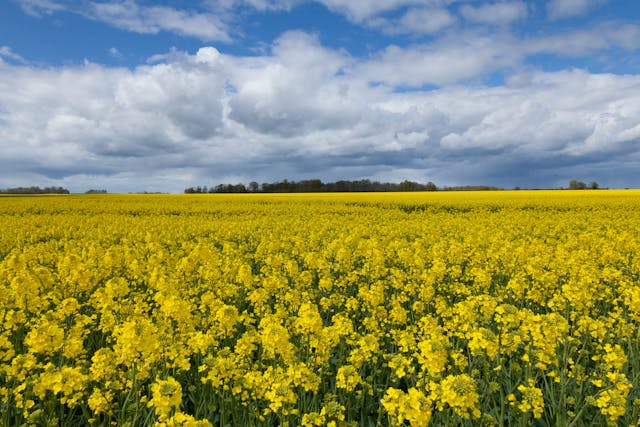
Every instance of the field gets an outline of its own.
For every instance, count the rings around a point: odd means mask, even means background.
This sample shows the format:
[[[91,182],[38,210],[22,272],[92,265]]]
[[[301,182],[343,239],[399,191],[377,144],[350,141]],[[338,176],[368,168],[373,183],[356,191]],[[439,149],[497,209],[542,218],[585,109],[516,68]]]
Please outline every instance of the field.
[[[199,426],[254,425],[357,426],[380,425],[557,426],[638,425],[640,407],[640,191],[601,191],[434,192],[430,193],[277,195],[128,195],[0,197],[0,425],[5,426]]]

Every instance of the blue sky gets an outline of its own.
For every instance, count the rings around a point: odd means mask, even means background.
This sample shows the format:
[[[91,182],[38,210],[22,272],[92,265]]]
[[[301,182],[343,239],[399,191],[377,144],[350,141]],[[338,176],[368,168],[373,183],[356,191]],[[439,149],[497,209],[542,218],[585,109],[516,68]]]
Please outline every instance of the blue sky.
[[[435,181],[439,185],[485,184],[506,187],[560,187],[573,178],[613,187],[640,187],[640,2],[617,0],[376,0],[204,0],[184,1],[116,0],[6,0],[0,3],[0,188],[24,185],[61,185],[77,192],[96,187],[114,191],[180,191],[192,185],[313,178]]]

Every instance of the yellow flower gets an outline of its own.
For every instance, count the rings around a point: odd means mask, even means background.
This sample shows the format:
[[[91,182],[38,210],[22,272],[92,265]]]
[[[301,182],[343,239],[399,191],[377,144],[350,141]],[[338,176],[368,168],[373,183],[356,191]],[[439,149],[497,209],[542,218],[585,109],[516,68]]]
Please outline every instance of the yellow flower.
[[[321,426],[324,424],[325,420],[324,416],[323,416],[316,412],[312,412],[303,415],[301,423],[303,427],[308,427]]]
[[[627,357],[619,343],[612,346],[608,342],[604,347],[605,354],[603,355],[603,359],[609,368],[615,370],[621,370],[627,362]]]
[[[87,402],[92,411],[96,414],[111,413],[111,406],[113,398],[113,392],[109,391],[105,392],[97,388],[96,388],[89,397]]]
[[[51,355],[61,349],[64,343],[64,329],[61,328],[56,324],[45,320],[39,325],[28,333],[24,340],[24,342],[31,352],[47,354]]]
[[[400,379],[407,375],[412,374],[415,370],[412,364],[412,358],[406,357],[400,354],[395,354],[389,359],[388,366],[393,372],[396,377]]]
[[[357,370],[353,365],[344,365],[339,368],[336,377],[336,387],[339,388],[344,389],[347,391],[352,391],[363,381]]]
[[[148,407],[153,407],[160,420],[163,420],[168,418],[171,411],[176,408],[179,407],[182,401],[182,388],[179,382],[172,377],[168,377],[164,380],[157,380],[151,387],[152,397],[147,404]]]
[[[391,420],[391,425],[400,425],[404,424],[405,420],[409,422],[411,426],[418,426],[423,427],[428,425],[432,414],[432,401],[422,392],[414,388],[410,388],[407,393],[395,388],[388,388],[381,402],[381,403]]]
[[[180,412],[176,412],[172,417],[165,421],[160,421],[155,424],[156,427],[212,427],[212,424],[207,420],[197,420],[191,415]]]
[[[467,374],[449,375],[443,379],[438,388],[438,409],[442,410],[445,403],[453,409],[456,414],[463,418],[475,417],[479,417],[480,413],[477,407],[479,396],[476,389],[475,381]]]
[[[521,384],[517,388],[521,395],[521,399],[517,406],[520,411],[524,413],[531,411],[536,419],[541,418],[544,410],[544,403],[542,390],[534,386],[534,381],[530,379],[527,386]]]
[[[45,367],[45,371],[41,373],[37,381],[34,386],[34,391],[38,397],[42,400],[46,399],[47,391],[51,391],[55,394],[61,393],[60,402],[74,407],[84,395],[86,383],[88,382],[88,377],[80,367],[63,366],[59,369],[50,363]]]

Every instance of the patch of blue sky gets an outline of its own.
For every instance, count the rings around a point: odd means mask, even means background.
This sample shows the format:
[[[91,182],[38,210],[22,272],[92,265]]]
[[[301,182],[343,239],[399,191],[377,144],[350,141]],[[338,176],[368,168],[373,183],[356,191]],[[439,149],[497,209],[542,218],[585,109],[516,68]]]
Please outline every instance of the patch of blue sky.
[[[399,93],[397,94],[416,92],[428,92],[435,91],[442,88],[440,86],[432,84],[425,84],[423,85],[417,86],[401,85],[397,85],[393,87],[393,93]]]
[[[379,31],[363,26],[354,24],[341,15],[335,14],[319,3],[308,2],[295,6],[290,10],[267,11],[263,12],[255,10],[242,16],[243,23],[241,33],[236,37],[238,42],[219,46],[221,51],[233,54],[250,54],[254,52],[259,52],[259,48],[264,45],[269,45],[284,33],[288,31],[298,30],[317,35],[323,46],[337,50],[343,50],[356,57],[367,55],[371,52],[380,50],[392,43],[402,42],[403,37],[392,37],[381,35]]]
[[[635,74],[640,72],[640,61],[636,54],[631,53],[619,49],[615,49],[584,57],[569,57],[551,54],[536,54],[528,56],[524,61],[524,66],[529,66],[542,71],[549,72],[556,72],[571,69],[580,69],[592,73],[629,74]]]
[[[138,34],[121,30],[104,23],[87,19],[80,15],[65,11],[60,11],[50,16],[37,17],[24,13],[19,6],[9,1],[0,7],[0,26],[2,30],[0,37],[0,45],[9,46],[33,65],[48,66],[79,65],[87,61],[112,66],[135,66],[145,62],[147,58],[155,54],[167,52],[168,46],[175,46],[179,49],[190,50],[197,49],[202,43],[196,39],[182,37],[172,34],[166,34],[161,37],[151,34]]]

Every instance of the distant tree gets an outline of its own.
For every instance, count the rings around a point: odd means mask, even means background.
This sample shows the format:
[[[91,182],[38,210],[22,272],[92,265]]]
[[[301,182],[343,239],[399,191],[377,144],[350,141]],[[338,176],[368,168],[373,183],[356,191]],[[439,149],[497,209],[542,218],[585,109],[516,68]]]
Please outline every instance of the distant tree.
[[[593,189],[597,189],[599,188],[599,184],[596,182],[594,181],[590,183],[590,188]]]
[[[248,192],[257,193],[289,193],[312,192],[380,192],[403,191],[438,191],[438,187],[432,181],[425,184],[406,180],[400,183],[395,183],[372,181],[368,179],[356,180],[352,181],[348,180],[341,180],[334,182],[324,183],[319,179],[313,179],[297,181],[290,181],[286,179],[278,182],[266,183],[259,184],[253,180],[247,187],[243,183],[235,184],[220,184],[210,187],[190,187],[184,190],[185,193],[244,193]],[[475,186],[461,189],[470,190],[497,189],[493,187]],[[444,188],[447,189],[458,189],[456,188]]]
[[[419,190],[420,186],[421,185],[416,182],[405,180],[398,185],[398,190],[401,191],[415,191]]]
[[[437,187],[436,184],[430,181],[425,185],[425,191],[437,191]]]
[[[584,189],[586,188],[586,184],[584,182],[573,179],[572,179],[569,184],[569,188],[574,190],[579,189]]]
[[[305,180],[295,183],[296,191],[307,192],[318,192],[323,191],[324,185],[321,180],[317,179],[310,180]]]
[[[231,184],[218,184],[217,186],[209,188],[209,193],[245,193],[248,191],[244,184],[240,183],[235,185]]]
[[[95,189],[91,189],[87,191],[86,190],[85,194],[106,194],[107,192],[107,190],[101,189],[102,190]]]
[[[494,191],[501,190],[501,188],[493,186],[479,185],[467,185],[463,186],[459,186],[445,187],[441,190],[446,191]]]
[[[11,194],[69,194],[69,190],[62,187],[49,187],[41,188],[38,186],[32,186],[30,187],[23,187],[9,188],[4,190],[0,190],[0,193]]]

